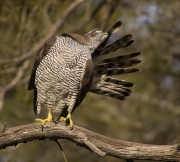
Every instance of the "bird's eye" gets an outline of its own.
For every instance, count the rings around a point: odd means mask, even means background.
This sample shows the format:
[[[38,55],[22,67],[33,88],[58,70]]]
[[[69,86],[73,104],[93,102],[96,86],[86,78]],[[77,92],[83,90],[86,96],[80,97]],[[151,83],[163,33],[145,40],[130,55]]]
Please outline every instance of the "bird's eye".
[[[95,30],[91,33],[91,37],[94,37],[99,34],[103,32],[102,31],[97,29]]]
[[[94,37],[98,34],[96,32],[92,32],[91,35],[91,37]]]

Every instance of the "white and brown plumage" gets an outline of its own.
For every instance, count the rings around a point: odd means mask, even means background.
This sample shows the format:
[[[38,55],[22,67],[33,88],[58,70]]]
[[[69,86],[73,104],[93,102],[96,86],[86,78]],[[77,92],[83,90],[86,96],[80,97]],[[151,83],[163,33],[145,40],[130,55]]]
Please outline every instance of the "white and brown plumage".
[[[51,111],[59,113],[61,120],[69,120],[72,128],[73,124],[71,118],[71,114],[75,109],[81,103],[88,91],[95,93],[112,97],[123,100],[125,96],[129,96],[131,93],[130,87],[132,87],[133,83],[120,80],[108,76],[129,73],[138,71],[140,69],[128,69],[128,67],[139,63],[140,61],[136,59],[130,59],[140,54],[139,52],[127,55],[123,55],[115,58],[108,59],[104,59],[103,56],[120,48],[124,48],[133,43],[132,35],[128,35],[107,46],[106,45],[110,36],[121,26],[121,22],[117,22],[109,31],[104,33],[100,30],[95,29],[82,36],[71,33],[65,33],[60,36],[61,37],[55,36],[46,41],[36,56],[29,83],[28,90],[34,89],[34,110],[36,114],[40,113],[41,108],[49,108],[49,113],[48,118],[44,120],[40,119],[36,119],[36,121],[40,121],[43,126],[45,122],[52,121]]]

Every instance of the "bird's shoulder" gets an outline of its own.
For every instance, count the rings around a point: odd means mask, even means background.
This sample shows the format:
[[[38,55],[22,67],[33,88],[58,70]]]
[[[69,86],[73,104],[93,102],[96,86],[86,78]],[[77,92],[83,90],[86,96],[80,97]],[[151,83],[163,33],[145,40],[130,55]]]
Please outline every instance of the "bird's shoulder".
[[[34,89],[34,85],[35,75],[36,70],[38,66],[42,60],[48,53],[49,49],[55,44],[56,40],[56,36],[54,36],[46,40],[42,47],[40,49],[37,53],[35,57],[35,59],[31,74],[28,86],[28,90],[30,90]]]
[[[60,35],[67,38],[70,38],[74,41],[82,45],[87,45],[88,43],[86,39],[82,36],[78,34],[72,33],[64,33]]]

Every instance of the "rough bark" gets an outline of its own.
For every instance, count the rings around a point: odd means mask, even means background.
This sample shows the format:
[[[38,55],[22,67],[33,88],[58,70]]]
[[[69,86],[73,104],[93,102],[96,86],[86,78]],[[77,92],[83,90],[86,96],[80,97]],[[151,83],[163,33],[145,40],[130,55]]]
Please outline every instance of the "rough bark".
[[[126,160],[134,159],[135,160],[139,159],[143,160],[162,161],[167,161],[176,162],[180,161],[180,144],[170,145],[157,145],[143,144],[124,141],[111,138],[107,137],[85,129],[78,126],[74,126],[73,130],[70,130],[68,126],[65,125],[65,123],[61,122],[56,125],[52,122],[45,124],[43,131],[40,123],[35,123],[9,128],[7,130],[6,125],[1,129],[0,134],[0,149],[4,149],[9,146],[16,146],[17,144],[39,139],[40,140],[49,138],[50,139],[60,139],[65,138],[63,139],[69,140],[85,148],[89,149],[102,156],[107,155]]]

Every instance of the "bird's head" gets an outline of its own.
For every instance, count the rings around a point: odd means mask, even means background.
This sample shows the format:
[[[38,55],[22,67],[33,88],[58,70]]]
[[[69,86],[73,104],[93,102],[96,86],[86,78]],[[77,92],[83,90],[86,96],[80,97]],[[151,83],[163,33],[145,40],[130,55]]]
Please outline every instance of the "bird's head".
[[[106,32],[102,32],[102,30],[95,29],[85,34],[84,37],[87,42],[87,46],[88,46],[91,52],[95,52],[94,51],[100,44],[104,42],[104,40],[108,37],[108,33]]]

